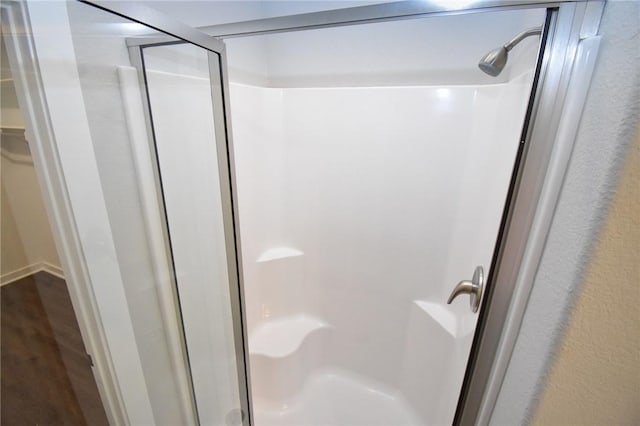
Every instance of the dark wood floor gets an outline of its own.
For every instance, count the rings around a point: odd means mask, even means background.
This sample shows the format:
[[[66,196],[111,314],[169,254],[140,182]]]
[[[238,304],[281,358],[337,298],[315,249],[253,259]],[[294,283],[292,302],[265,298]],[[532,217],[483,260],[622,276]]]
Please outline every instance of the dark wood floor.
[[[107,420],[90,366],[66,285],[65,281],[44,272],[40,272],[31,276],[1,287],[1,424],[5,426],[20,425],[109,425]]]

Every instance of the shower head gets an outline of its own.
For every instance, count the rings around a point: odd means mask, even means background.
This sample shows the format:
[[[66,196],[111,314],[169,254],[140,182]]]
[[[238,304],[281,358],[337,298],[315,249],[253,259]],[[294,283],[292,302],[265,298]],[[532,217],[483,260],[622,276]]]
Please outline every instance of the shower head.
[[[494,77],[498,76],[501,72],[506,64],[508,57],[508,52],[504,45],[487,53],[479,62],[478,66],[482,71],[491,76]]]
[[[540,35],[542,31],[542,27],[534,27],[521,32],[508,43],[487,53],[487,54],[482,57],[478,64],[478,66],[482,71],[491,76],[494,77],[498,76],[504,68],[508,59],[508,52],[525,38],[536,35]]]

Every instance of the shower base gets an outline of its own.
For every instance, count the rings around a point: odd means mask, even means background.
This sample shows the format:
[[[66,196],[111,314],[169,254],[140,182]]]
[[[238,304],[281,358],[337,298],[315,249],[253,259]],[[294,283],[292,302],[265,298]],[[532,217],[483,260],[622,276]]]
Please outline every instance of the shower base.
[[[348,426],[365,425],[370,426],[381,425],[419,425],[424,424],[401,397],[340,370],[323,370],[309,376],[299,394],[280,404],[265,401],[254,395],[254,407],[255,425],[260,426],[290,426],[333,425]]]

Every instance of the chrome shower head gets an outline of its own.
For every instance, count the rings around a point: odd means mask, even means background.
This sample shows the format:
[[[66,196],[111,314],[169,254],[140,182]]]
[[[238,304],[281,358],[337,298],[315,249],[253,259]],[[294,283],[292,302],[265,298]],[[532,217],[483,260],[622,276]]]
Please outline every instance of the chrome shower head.
[[[482,71],[491,76],[495,77],[499,75],[505,66],[508,58],[508,53],[507,49],[503,46],[500,47],[489,52],[480,60],[478,66]]]
[[[508,59],[508,52],[526,37],[542,34],[542,27],[533,27],[522,32],[515,37],[508,43],[487,53],[487,54],[482,57],[478,64],[478,66],[482,71],[491,76],[494,77],[498,76],[504,68]]]

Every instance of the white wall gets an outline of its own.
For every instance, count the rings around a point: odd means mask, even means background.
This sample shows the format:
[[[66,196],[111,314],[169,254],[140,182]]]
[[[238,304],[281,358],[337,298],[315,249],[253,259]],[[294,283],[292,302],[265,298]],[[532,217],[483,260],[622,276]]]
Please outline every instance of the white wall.
[[[483,265],[488,272],[528,96],[530,74],[507,85],[476,86],[316,89],[265,89],[233,84],[232,89],[235,146],[248,325],[250,332],[263,322],[304,314],[324,320],[335,328],[335,337],[323,363],[338,365],[393,387],[401,388],[429,421],[444,421],[453,412],[476,319],[464,299],[443,310],[459,322],[457,335],[438,335],[437,326],[422,335],[427,323],[434,321],[426,311],[414,316],[414,301],[427,301],[442,305],[458,280],[469,278],[475,266]],[[266,263],[257,261],[266,250],[287,246],[305,255]],[[435,405],[424,404],[425,383],[437,384],[432,390],[450,386],[449,398]],[[456,366],[439,379],[431,375],[455,359]],[[421,363],[430,356],[434,357],[431,370]],[[441,346],[443,358],[434,355],[433,345]],[[439,406],[445,414],[433,415]]]
[[[592,251],[597,240],[624,160],[628,155],[628,146],[633,140],[638,125],[640,108],[640,73],[639,38],[640,4],[632,1],[612,1],[606,3],[600,31],[603,40],[567,174],[519,335],[490,423],[500,425],[525,424],[531,421],[542,393],[555,385],[548,377],[557,349],[570,334],[565,337],[565,328],[572,315],[587,307],[579,298],[583,295],[586,271],[595,266]],[[597,314],[608,318],[589,317],[584,325],[588,327],[591,321],[598,322],[598,328],[614,319],[603,306]],[[630,368],[637,372],[637,357],[624,359],[610,359],[602,363],[630,363]],[[603,370],[581,371],[583,375],[597,376],[612,366],[602,364]],[[620,285],[615,281],[606,277],[596,285],[606,287]],[[577,393],[569,404],[577,404],[572,409],[584,402]],[[631,424],[637,423],[638,418],[633,416],[626,420]],[[587,421],[597,422],[599,417],[591,417]],[[589,335],[590,343],[596,344],[594,337]],[[624,396],[637,400],[637,394]],[[556,421],[582,421],[556,418]],[[591,351],[591,347],[583,347],[583,351]],[[637,291],[637,276],[633,282]],[[607,351],[606,346],[597,350]]]

